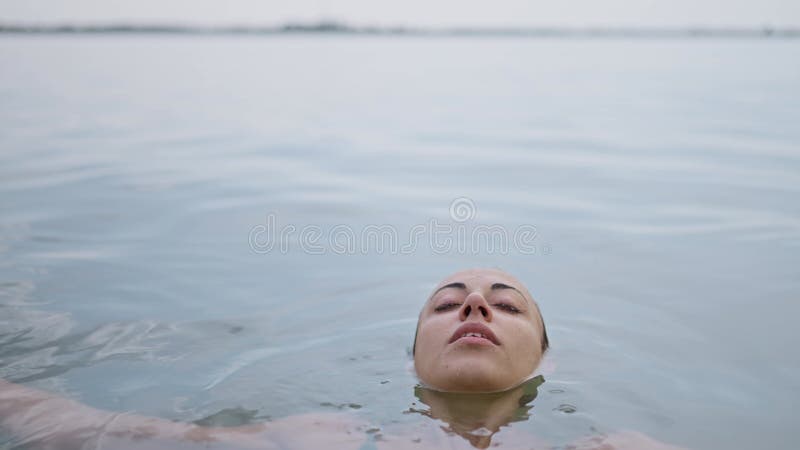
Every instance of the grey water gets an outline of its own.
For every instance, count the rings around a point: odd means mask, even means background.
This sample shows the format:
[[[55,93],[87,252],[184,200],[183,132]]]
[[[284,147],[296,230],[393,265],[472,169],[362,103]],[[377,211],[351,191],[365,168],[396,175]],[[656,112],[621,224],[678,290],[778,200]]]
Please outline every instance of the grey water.
[[[467,37],[247,36],[6,36],[0,45],[0,377],[69,397],[98,408],[139,413],[191,422],[237,407],[261,421],[312,411],[351,411],[378,425],[423,420],[404,413],[416,399],[409,355],[417,313],[434,284],[451,271],[474,266],[502,267],[524,280],[541,307],[551,340],[545,378],[527,421],[513,424],[560,446],[596,431],[637,430],[669,443],[695,449],[795,448],[800,362],[800,257],[800,41],[744,39],[546,39]],[[482,226],[506,231],[536,230],[525,248],[459,247],[465,232]],[[352,250],[336,239],[379,226],[396,233],[404,252],[366,242]],[[449,229],[430,242],[430,223]],[[423,226],[423,238],[412,240],[414,226]]]

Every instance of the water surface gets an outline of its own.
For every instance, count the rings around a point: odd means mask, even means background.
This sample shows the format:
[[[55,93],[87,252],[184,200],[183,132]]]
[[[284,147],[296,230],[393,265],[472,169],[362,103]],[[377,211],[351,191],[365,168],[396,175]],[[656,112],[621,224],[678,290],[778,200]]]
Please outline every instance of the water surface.
[[[797,318],[800,289],[800,128],[800,62],[796,40],[638,40],[354,37],[3,36],[0,43],[0,376],[74,398],[95,407],[193,422],[237,406],[253,412],[256,421],[315,411],[351,411],[380,426],[429,420],[418,414],[402,414],[416,402],[408,355],[418,310],[435,283],[450,271],[473,266],[500,266],[524,280],[541,306],[552,344],[546,377],[527,420],[512,425],[559,445],[593,433],[633,428],[670,443],[700,449],[794,448],[794,407],[800,393]],[[377,252],[309,254],[290,236],[287,251],[255,252],[250,233],[272,214],[280,225],[362,228],[390,224],[404,237],[415,224],[454,223],[449,208],[457,198],[469,199],[476,210],[466,225],[535,226],[534,252],[438,252],[425,245],[403,255]]]

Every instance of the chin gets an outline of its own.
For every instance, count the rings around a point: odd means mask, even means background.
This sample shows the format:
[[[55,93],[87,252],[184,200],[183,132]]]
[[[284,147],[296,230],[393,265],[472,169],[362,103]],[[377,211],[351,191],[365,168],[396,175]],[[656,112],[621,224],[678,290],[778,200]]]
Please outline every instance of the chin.
[[[437,390],[449,392],[462,392],[481,393],[502,391],[512,387],[513,380],[508,380],[508,371],[502,369],[488,361],[463,360],[443,361],[434,374],[423,374],[419,375],[422,382]]]

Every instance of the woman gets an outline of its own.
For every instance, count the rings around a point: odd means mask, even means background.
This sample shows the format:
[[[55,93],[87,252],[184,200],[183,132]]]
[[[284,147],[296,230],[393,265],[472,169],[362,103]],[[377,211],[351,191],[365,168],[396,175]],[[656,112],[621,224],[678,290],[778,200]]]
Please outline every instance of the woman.
[[[527,418],[528,403],[536,397],[536,389],[543,379],[535,374],[549,343],[539,308],[523,284],[507,273],[493,269],[471,269],[448,276],[434,290],[420,312],[413,352],[415,369],[421,383],[415,394],[429,409],[411,409],[407,412],[424,414],[445,424],[419,429],[378,432],[367,423],[346,414],[305,414],[254,425],[235,427],[207,427],[130,414],[103,411],[48,393],[0,380],[0,427],[28,446],[47,449],[100,448],[120,449],[231,448],[285,449],[434,448],[485,448],[492,444],[512,448],[549,448],[546,444],[508,425]],[[598,436],[576,443],[573,448],[632,449],[675,449],[638,433],[626,432],[608,436]]]

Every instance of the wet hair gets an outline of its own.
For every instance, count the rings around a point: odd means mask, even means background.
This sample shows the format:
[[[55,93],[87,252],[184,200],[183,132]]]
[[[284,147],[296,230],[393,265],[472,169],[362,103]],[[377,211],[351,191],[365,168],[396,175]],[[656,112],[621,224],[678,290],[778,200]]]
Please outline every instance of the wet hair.
[[[548,350],[549,346],[549,340],[547,335],[546,328],[542,317],[542,328],[543,326],[542,335],[542,344],[541,349],[542,347],[542,353],[546,352]]]

